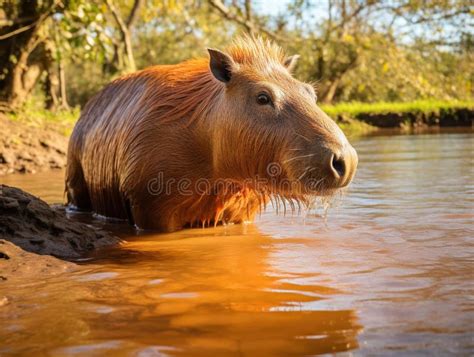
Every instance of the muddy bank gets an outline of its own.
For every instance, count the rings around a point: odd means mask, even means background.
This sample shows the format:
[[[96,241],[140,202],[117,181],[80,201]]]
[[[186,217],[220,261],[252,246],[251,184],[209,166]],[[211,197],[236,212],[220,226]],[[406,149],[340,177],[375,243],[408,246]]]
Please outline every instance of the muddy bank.
[[[61,260],[52,256],[46,255],[38,255],[34,253],[27,252],[14,244],[6,240],[0,239],[0,287],[3,282],[13,282],[27,279],[32,282],[36,280],[66,272],[71,272],[77,269],[77,265],[71,262]],[[8,302],[8,297],[4,296],[0,294],[0,307]]]
[[[404,128],[410,127],[414,128],[427,127],[469,127],[473,126],[474,120],[474,110],[467,108],[452,108],[450,109],[443,109],[436,111],[426,113],[422,112],[396,112],[374,113],[358,113],[351,116],[343,114],[337,115],[336,120],[342,122],[352,119],[366,123],[378,128]]]
[[[5,239],[19,246],[23,249],[34,253],[51,255],[63,258],[76,258],[94,249],[119,242],[118,238],[106,232],[92,227],[86,224],[68,219],[64,212],[50,207],[47,203],[19,189],[0,184],[0,239]]]
[[[68,141],[67,137],[55,131],[51,128],[45,128],[33,127],[20,122],[10,120],[4,115],[0,114],[0,155],[0,176],[12,173],[33,173],[40,171],[51,169],[60,169],[65,167]]]

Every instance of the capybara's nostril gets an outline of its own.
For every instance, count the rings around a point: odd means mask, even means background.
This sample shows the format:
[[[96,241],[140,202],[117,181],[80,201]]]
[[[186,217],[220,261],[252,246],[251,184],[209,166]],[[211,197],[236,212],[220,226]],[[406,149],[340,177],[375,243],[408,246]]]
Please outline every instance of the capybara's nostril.
[[[338,178],[342,178],[345,174],[346,168],[346,164],[343,156],[339,157],[335,154],[332,155],[331,166],[332,170],[338,175]]]
[[[356,151],[350,145],[346,145],[340,152],[333,152],[330,157],[330,161],[329,163],[331,175],[332,173],[334,185],[337,187],[343,187],[348,185],[352,179],[355,173],[357,167],[358,159]]]

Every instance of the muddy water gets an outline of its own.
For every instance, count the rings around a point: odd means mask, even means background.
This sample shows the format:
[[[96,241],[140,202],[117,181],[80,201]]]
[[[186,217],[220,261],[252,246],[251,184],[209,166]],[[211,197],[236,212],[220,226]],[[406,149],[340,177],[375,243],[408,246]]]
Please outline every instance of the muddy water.
[[[304,216],[278,216],[270,210],[262,215],[255,224],[183,231],[175,234],[135,235],[119,225],[114,227],[127,241],[122,247],[101,252],[90,260],[82,262],[77,272],[43,280],[16,284],[2,283],[10,303],[0,309],[0,354],[17,353],[60,355],[134,355],[138,356],[173,355],[309,355],[347,351],[354,351],[360,354],[428,355],[471,354],[474,347],[473,259],[474,215],[473,134],[468,133],[430,135],[366,137],[353,142],[360,155],[360,168],[350,191],[324,218],[318,209]],[[26,188],[51,202],[62,200],[62,173],[2,178],[2,182]]]

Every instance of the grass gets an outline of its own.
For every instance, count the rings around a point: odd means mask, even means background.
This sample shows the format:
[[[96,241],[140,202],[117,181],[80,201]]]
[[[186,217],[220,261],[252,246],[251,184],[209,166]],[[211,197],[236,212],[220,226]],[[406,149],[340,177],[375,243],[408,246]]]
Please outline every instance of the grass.
[[[350,119],[349,120],[339,121],[337,123],[338,125],[342,130],[346,136],[350,137],[363,135],[374,131],[378,129],[377,128],[373,126],[358,120]]]
[[[464,108],[474,109],[474,100],[460,101],[423,100],[408,102],[387,102],[367,103],[353,102],[341,103],[334,105],[323,105],[322,108],[328,115],[335,117],[345,115],[350,117],[356,119],[358,114],[374,114],[397,113],[438,113],[442,110],[448,110]]]
[[[39,99],[34,100],[30,100],[19,109],[13,112],[10,112],[6,114],[10,120],[23,123],[33,127],[44,129],[50,129],[58,132],[66,136],[70,136],[75,123],[79,117],[80,111],[79,107],[69,109],[65,109],[53,111],[49,110],[43,108],[43,104]]]

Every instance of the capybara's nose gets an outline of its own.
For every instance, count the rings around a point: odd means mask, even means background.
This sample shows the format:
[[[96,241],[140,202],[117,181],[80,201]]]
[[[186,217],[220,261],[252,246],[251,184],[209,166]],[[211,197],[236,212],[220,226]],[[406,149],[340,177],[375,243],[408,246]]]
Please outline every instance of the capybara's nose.
[[[344,187],[348,185],[351,181],[355,173],[357,167],[358,159],[357,154],[355,150],[351,145],[347,144],[341,151],[332,152],[329,158],[329,166],[331,174],[333,177],[334,186],[339,187]]]

